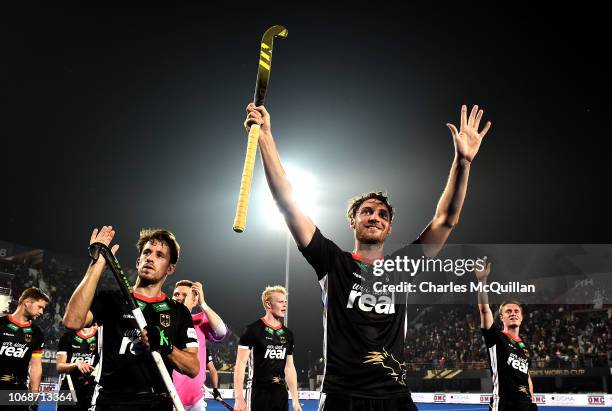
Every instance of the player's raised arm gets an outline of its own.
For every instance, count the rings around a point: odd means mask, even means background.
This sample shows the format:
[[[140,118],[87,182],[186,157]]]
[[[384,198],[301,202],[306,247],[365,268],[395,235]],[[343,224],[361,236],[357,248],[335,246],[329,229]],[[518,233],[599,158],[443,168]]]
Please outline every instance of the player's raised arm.
[[[203,286],[201,282],[193,282],[192,288],[192,294],[195,301],[195,305],[202,309],[208,319],[204,332],[208,332],[207,338],[217,342],[223,340],[227,333],[227,327],[219,315],[210,307],[205,302]]]
[[[293,195],[292,187],[283,168],[272,134],[270,116],[264,106],[257,107],[252,103],[247,106],[247,118],[244,124],[248,131],[251,124],[260,124],[259,146],[267,182],[272,195],[284,217],[290,231],[299,247],[304,247],[308,245],[315,231],[315,226],[311,219],[300,209]]]
[[[488,330],[493,326],[494,320],[493,314],[490,308],[488,297],[488,293],[481,289],[478,293],[478,304],[481,322],[481,328]],[[481,271],[476,270],[475,273],[477,279],[483,286],[487,284],[487,279],[490,272],[491,263],[487,263],[484,269]]]
[[[467,107],[463,105],[461,111],[460,130],[450,123],[446,124],[451,131],[453,139],[455,154],[451,167],[450,174],[444,190],[437,206],[435,214],[432,220],[419,237],[420,241],[427,256],[435,256],[447,240],[451,232],[458,222],[465,198],[471,165],[480,147],[482,140],[489,130],[492,123],[487,122],[479,133],[480,123],[484,112],[475,105],[472,109],[468,119],[467,114]]]
[[[101,254],[97,261],[92,261],[87,270],[83,279],[75,290],[67,305],[63,320],[63,323],[66,328],[76,331],[92,323],[93,316],[89,310],[93,301],[97,286],[101,275],[105,267],[105,261]],[[90,243],[99,242],[109,246],[115,234],[112,226],[104,226],[100,229],[94,229],[90,239]],[[114,245],[111,250],[113,254],[117,252],[119,245]]]

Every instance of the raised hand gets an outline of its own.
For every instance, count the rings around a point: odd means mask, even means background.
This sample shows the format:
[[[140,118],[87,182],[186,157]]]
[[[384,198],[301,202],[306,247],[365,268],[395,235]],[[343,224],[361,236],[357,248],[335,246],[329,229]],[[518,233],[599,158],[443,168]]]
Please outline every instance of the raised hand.
[[[99,242],[104,244],[109,247],[115,235],[115,232],[111,226],[103,226],[101,229],[95,228],[92,233],[90,239],[90,245],[96,242]],[[111,251],[114,255],[120,247],[116,244],[111,247]],[[101,253],[98,258],[97,262],[104,261],[104,258]]]
[[[484,260],[485,262],[485,267],[480,271],[476,268],[474,272],[478,281],[481,282],[486,281],[487,278],[490,273],[491,266],[491,262],[487,263],[486,260],[486,256]]]
[[[256,124],[260,125],[261,129],[261,133],[270,133],[271,129],[271,123],[270,116],[264,106],[255,106],[254,102],[246,106],[247,117],[244,123],[244,126],[248,132],[252,124]]]
[[[447,127],[451,130],[456,154],[459,160],[466,160],[470,163],[474,159],[480,147],[482,140],[489,130],[491,126],[491,122],[487,121],[482,131],[478,131],[484,111],[478,109],[477,105],[473,105],[469,118],[467,116],[467,106],[463,105],[461,109],[460,128],[459,132],[453,124],[447,123]]]
[[[192,287],[192,291],[195,296],[195,304],[198,305],[202,306],[205,304],[203,286],[200,282],[194,282]]]

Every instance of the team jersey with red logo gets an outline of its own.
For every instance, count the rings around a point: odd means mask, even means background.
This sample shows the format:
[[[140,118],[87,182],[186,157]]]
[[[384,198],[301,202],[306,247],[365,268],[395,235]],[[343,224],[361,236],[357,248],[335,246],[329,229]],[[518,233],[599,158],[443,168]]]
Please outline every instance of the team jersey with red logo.
[[[502,332],[494,323],[489,330],[481,328],[487,348],[493,385],[493,390],[491,403],[494,407],[500,399],[506,401],[527,403],[531,402],[529,389],[528,385],[530,358],[529,352],[526,343],[520,338],[516,339],[510,335]]]
[[[411,395],[405,383],[405,368],[403,350],[405,334],[406,294],[388,292],[375,289],[374,283],[378,282],[391,284],[397,280],[397,273],[387,273],[379,276],[375,274],[373,263],[349,252],[341,250],[335,243],[323,236],[317,227],[310,244],[300,250],[317,274],[322,292],[323,305],[324,347],[325,368],[322,392],[348,394],[352,396],[376,399],[407,397]],[[414,253],[421,250],[419,246],[401,249],[394,255]]]
[[[81,331],[66,331],[59,340],[57,354],[66,356],[66,364],[76,363],[80,361],[87,363],[95,368],[99,361],[98,342],[98,334],[97,329],[93,329],[89,334],[85,334]],[[83,374],[77,368],[69,373],[71,377],[74,387],[78,391],[82,386],[94,383],[93,378],[91,374]],[[65,376],[67,374],[61,374],[61,390],[69,390],[69,385]]]
[[[40,328],[35,325],[30,321],[26,323],[20,323],[14,319],[11,315],[0,317],[0,384],[4,385],[9,384],[25,386],[27,380],[29,364],[32,357],[42,356],[44,341],[44,336]]]
[[[140,332],[128,305],[120,292],[114,290],[97,292],[91,307],[95,322],[103,326],[99,338],[102,346],[101,363],[101,372],[98,383],[100,387],[99,393],[106,398],[113,393],[124,394],[135,393],[162,393],[167,391],[151,356],[140,339]],[[158,298],[151,298],[135,293],[133,294],[142,311],[148,325],[161,327],[175,348],[198,347],[198,342],[190,313],[184,305],[170,299],[163,293]],[[172,373],[172,364],[165,358],[165,364],[170,374]]]
[[[247,383],[247,388],[262,386],[272,384],[279,384],[284,385],[285,381],[285,375],[284,370],[286,362],[287,356],[293,355],[294,345],[293,333],[281,324],[276,327],[267,324],[263,319],[259,319],[245,328],[239,340],[239,348],[251,350],[248,366],[249,372]]]

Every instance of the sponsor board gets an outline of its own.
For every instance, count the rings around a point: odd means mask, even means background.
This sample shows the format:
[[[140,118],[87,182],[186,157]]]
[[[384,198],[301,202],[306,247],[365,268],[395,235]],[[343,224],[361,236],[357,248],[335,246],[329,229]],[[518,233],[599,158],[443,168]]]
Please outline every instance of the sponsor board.
[[[455,394],[451,394],[447,395],[447,401],[448,403],[459,404],[468,404],[472,403],[473,399],[473,395],[468,394],[464,393],[453,393]]]
[[[436,403],[446,403],[446,395],[444,394],[434,394],[433,402]]]
[[[431,402],[433,399],[428,397],[432,396],[430,393],[428,396],[428,393],[418,393],[414,392],[416,393],[412,393],[412,398],[414,402]]]
[[[482,394],[480,396],[479,403],[484,404],[489,404],[491,400],[492,395],[488,395]]]
[[[534,399],[536,404],[546,404],[546,396],[541,394],[534,394]]]
[[[604,395],[589,395],[587,399],[588,401],[588,405],[606,405],[605,399]]]

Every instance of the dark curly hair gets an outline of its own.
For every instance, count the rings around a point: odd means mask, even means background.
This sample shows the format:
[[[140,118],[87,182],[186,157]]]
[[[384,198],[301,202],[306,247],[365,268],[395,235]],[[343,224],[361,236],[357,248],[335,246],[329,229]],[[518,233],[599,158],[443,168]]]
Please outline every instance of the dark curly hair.
[[[362,194],[353,198],[349,200],[349,204],[347,210],[347,218],[350,220],[355,218],[356,213],[360,206],[366,201],[370,199],[375,199],[381,202],[385,205],[388,210],[389,214],[389,221],[392,221],[394,213],[393,206],[389,202],[389,198],[388,194],[384,192],[379,191],[377,192],[370,192]]]

